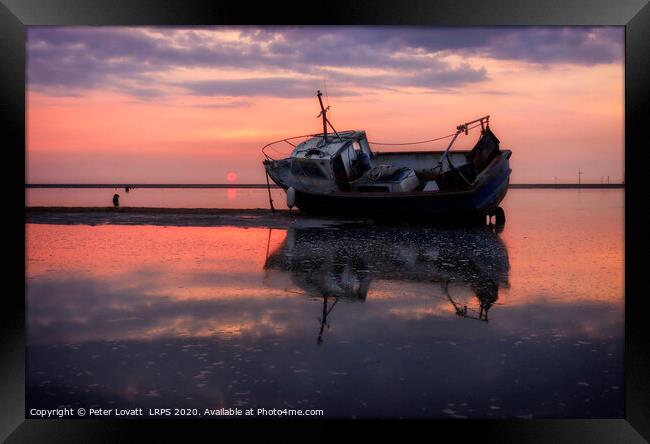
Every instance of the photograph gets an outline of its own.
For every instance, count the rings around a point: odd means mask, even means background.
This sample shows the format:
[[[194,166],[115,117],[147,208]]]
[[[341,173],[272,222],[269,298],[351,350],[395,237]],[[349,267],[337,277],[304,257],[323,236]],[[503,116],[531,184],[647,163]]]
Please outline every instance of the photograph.
[[[169,25],[126,26],[30,25],[25,27],[25,417],[35,419],[292,419],[626,419],[625,253],[626,35],[625,26]]]

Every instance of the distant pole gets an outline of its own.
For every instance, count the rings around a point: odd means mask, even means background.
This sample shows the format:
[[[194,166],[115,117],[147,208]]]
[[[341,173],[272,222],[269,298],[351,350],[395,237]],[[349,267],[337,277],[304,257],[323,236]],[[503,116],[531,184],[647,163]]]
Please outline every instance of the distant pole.
[[[608,175],[607,178],[607,183],[610,184],[610,180]]]
[[[555,176],[555,185],[557,185],[557,176]]]
[[[581,185],[581,176],[583,173],[579,168],[578,175],[578,185]]]

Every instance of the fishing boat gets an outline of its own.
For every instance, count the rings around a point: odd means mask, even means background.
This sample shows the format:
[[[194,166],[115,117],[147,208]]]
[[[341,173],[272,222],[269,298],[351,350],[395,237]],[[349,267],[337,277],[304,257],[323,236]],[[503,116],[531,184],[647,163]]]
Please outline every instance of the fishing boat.
[[[425,141],[389,144],[369,142],[365,130],[337,131],[327,117],[329,106],[324,106],[321,92],[317,91],[323,128],[322,133],[292,137],[269,143],[261,149],[265,157],[263,164],[267,174],[267,183],[270,187],[269,178],[286,191],[287,205],[290,209],[295,206],[303,213],[315,215],[392,219],[396,218],[422,221],[433,218],[465,218],[495,216],[497,222],[505,222],[505,214],[499,206],[507,192],[511,170],[508,162],[512,152],[499,147],[500,142],[491,129],[489,115],[458,125],[454,133],[438,138]],[[445,151],[398,151],[382,152],[376,151],[374,145],[413,145],[447,139],[451,139]],[[458,137],[480,127],[480,134],[474,147],[468,151],[451,151]],[[269,154],[269,150],[277,150],[278,144],[288,144],[293,148],[288,157],[277,159]],[[273,210],[273,204],[269,187],[269,198]]]

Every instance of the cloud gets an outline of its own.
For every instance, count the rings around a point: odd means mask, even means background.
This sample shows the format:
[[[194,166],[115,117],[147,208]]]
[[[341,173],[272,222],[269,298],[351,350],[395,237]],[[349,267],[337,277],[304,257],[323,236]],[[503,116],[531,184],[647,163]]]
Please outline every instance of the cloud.
[[[243,100],[232,100],[230,101],[226,101],[205,103],[195,104],[191,106],[199,108],[232,108],[230,109],[239,108],[244,108],[252,106],[254,102]]]
[[[181,28],[171,27],[139,28],[29,27],[28,32],[28,85],[30,89],[54,95],[76,95],[88,90],[105,89],[144,99],[174,94],[239,97],[264,96],[291,98],[308,96],[327,78],[332,88],[331,96],[355,95],[361,89],[414,87],[437,91],[485,81],[489,74],[485,67],[473,65],[469,62],[452,64],[447,56],[479,57],[547,65],[555,63],[586,65],[621,62],[623,54],[623,29],[610,27],[530,28],[494,27],[488,28],[350,27],[273,27],[253,28],[203,27]],[[219,78],[195,80],[170,80],[176,70],[202,70],[213,72]],[[227,79],[218,73],[225,70],[243,73],[241,78]]]
[[[285,77],[278,78],[254,78],[248,79],[214,80],[187,82],[177,85],[186,89],[189,93],[200,96],[240,96],[244,97],[257,96],[269,96],[287,98],[299,98],[313,95],[314,91],[322,87],[322,79],[314,79],[310,80]],[[335,94],[348,96],[357,94],[353,91],[349,91],[338,88],[333,88]]]
[[[584,65],[619,62],[623,58],[624,29],[619,27],[451,27],[424,28],[420,27],[312,27],[282,28],[278,27],[242,32],[258,42],[272,42],[284,51],[291,47],[298,48],[303,44],[312,45],[316,44],[326,57],[332,55],[337,61],[346,56],[347,46],[342,43],[354,43],[351,49],[366,48],[389,52],[397,52],[413,49],[431,53],[452,52],[463,55],[480,55],[491,58],[509,60],[522,60],[532,63],[570,63]],[[341,48],[345,51],[341,54],[331,54],[331,49]]]
[[[592,28],[574,27],[572,28],[548,28],[516,29],[506,34],[496,37],[485,51],[491,57],[502,59],[524,60],[528,62],[544,64],[551,63],[570,63],[584,65],[621,62],[623,55],[624,32],[622,28]]]

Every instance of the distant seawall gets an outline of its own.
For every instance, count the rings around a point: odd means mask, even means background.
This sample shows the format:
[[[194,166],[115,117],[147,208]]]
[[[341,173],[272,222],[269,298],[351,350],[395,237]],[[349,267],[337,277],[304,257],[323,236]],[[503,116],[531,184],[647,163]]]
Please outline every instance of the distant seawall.
[[[597,184],[589,183],[587,184],[510,184],[508,188],[515,189],[561,189],[594,188],[602,189],[619,188],[625,188],[625,184]]]
[[[174,189],[267,189],[267,184],[161,184],[129,184],[123,183],[121,184],[25,184],[25,188],[36,189],[88,189],[93,188],[102,189],[122,189],[127,187],[131,188]],[[508,188],[515,189],[589,189],[602,189],[625,188],[625,184],[601,184],[588,183],[584,184],[510,184]],[[270,188],[279,189],[279,186],[272,184]]]

